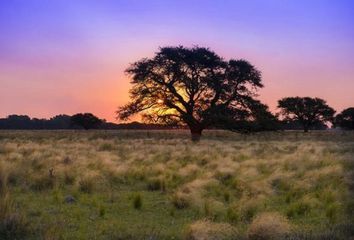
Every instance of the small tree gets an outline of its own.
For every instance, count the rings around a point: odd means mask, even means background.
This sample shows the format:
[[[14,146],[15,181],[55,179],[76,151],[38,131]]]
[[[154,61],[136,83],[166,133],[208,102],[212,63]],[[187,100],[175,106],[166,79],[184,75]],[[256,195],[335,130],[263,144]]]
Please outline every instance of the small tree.
[[[335,121],[335,126],[338,126],[344,129],[350,130],[354,130],[354,108],[352,107],[344,110],[339,114],[336,116]]]
[[[79,126],[83,127],[86,130],[94,128],[97,128],[102,122],[102,120],[90,113],[80,113],[73,115],[71,118],[72,123]]]
[[[319,123],[325,123],[333,121],[333,117],[335,110],[328,106],[324,100],[318,98],[302,97],[288,97],[282,99],[278,101],[278,106],[281,110],[280,114],[287,120],[292,121],[297,121],[303,126],[304,132],[308,132],[310,128]]]
[[[260,72],[246,60],[233,60],[225,61],[215,53],[206,48],[195,47],[187,48],[181,47],[164,47],[151,59],[143,59],[131,65],[126,71],[132,78],[132,88],[130,92],[131,102],[119,108],[117,112],[119,119],[124,120],[137,113],[142,112],[143,121],[173,125],[187,125],[191,132],[192,140],[199,140],[204,128],[219,126],[223,123],[233,123],[250,118],[254,111],[255,99],[257,89],[262,87]]]

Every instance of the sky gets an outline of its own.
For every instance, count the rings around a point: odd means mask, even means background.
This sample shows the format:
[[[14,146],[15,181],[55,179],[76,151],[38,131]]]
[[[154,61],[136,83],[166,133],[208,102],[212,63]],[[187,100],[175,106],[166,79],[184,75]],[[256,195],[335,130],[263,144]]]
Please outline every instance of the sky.
[[[182,45],[188,47],[195,46],[208,47],[224,58],[247,59],[261,71],[265,87],[259,91],[259,99],[270,106],[271,111],[276,112],[277,99],[289,96],[307,96],[324,98],[327,103],[338,111],[354,106],[354,1],[349,0],[192,0],[0,0],[0,117],[5,117],[10,114],[23,114],[39,118],[48,118],[58,114],[74,114],[80,112],[90,112],[109,121],[115,121],[115,112],[117,107],[129,101],[130,80],[124,71],[130,64],[145,57],[152,57],[159,47]]]

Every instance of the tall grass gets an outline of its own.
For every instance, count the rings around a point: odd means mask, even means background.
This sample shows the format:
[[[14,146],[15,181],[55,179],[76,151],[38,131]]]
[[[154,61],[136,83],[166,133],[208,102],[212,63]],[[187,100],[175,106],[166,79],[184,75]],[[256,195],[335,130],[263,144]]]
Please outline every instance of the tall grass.
[[[313,132],[309,134],[294,132],[243,135],[221,131],[206,131],[202,142],[190,144],[189,132],[183,131],[0,131],[0,193],[3,211],[2,218],[11,223],[20,235],[32,231],[34,239],[57,235],[65,239],[102,239],[116,236],[137,239],[150,234],[158,239],[246,239],[264,239],[275,238],[271,233],[288,239],[315,238],[328,229],[326,236],[345,239],[354,234],[349,231],[353,219],[354,133],[326,132]],[[76,204],[68,204],[63,196],[72,196]],[[341,226],[341,231],[329,230]],[[53,228],[60,223],[63,227]],[[222,235],[220,230],[230,234]],[[31,219],[30,225],[26,220]]]

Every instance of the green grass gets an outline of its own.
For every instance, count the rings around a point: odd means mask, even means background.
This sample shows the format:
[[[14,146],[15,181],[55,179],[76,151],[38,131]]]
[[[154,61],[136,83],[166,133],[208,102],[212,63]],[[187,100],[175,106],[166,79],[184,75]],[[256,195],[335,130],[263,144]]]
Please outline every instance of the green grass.
[[[353,234],[353,216],[354,136],[353,132],[314,132],[307,134],[297,132],[284,132],[243,135],[221,131],[207,131],[200,143],[190,143],[188,131],[0,131],[0,200],[4,204],[10,200],[11,208],[0,216],[0,236],[5,231],[2,227],[12,217],[22,239],[201,239],[206,234],[212,239],[226,229],[230,234],[225,239],[252,239],[252,232],[265,228],[274,229],[277,225],[269,225],[269,220],[260,220],[262,216],[275,217],[281,226],[291,226],[287,238],[292,239],[347,239]],[[75,203],[64,202],[67,195],[75,197]],[[207,225],[210,231],[203,232]]]

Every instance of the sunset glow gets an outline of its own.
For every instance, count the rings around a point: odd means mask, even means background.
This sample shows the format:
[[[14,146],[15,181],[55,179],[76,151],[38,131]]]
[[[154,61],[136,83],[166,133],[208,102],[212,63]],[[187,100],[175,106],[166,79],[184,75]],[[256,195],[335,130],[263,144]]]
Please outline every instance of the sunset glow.
[[[183,45],[189,47],[196,45],[208,47],[226,59],[235,58],[243,58],[248,60],[262,72],[264,87],[259,93],[259,99],[270,106],[271,110],[275,112],[277,100],[286,96],[314,96],[322,98],[338,111],[354,105],[353,91],[354,87],[354,2],[349,0],[282,1],[278,0],[232,1],[173,0],[135,1],[91,0],[61,1],[20,0],[5,0],[0,2],[0,117],[5,117],[10,114],[26,114],[32,117],[46,118],[59,114],[73,114],[79,112],[91,112],[110,121],[115,121],[115,112],[117,107],[128,102],[129,98],[130,78],[123,72],[130,64],[145,57],[151,57],[162,46],[170,46]]]

